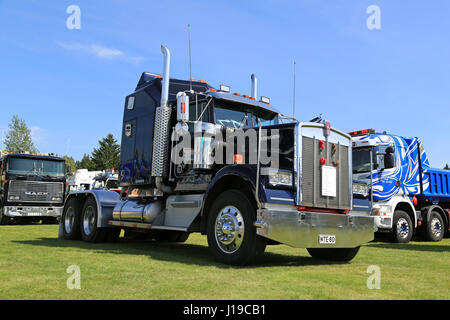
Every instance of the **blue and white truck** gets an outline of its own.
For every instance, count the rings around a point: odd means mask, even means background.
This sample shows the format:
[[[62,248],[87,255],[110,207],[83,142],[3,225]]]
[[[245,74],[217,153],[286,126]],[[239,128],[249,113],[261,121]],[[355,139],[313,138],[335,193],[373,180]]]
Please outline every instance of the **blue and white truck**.
[[[394,242],[406,243],[410,241],[415,232],[423,235],[429,241],[440,241],[449,230],[450,210],[450,171],[431,168],[421,138],[409,138],[385,133],[376,133],[374,129],[368,129],[348,133],[352,136],[353,156],[352,154],[353,177],[367,182],[370,187],[371,197],[373,201],[373,207],[372,212],[378,232],[389,232]]]

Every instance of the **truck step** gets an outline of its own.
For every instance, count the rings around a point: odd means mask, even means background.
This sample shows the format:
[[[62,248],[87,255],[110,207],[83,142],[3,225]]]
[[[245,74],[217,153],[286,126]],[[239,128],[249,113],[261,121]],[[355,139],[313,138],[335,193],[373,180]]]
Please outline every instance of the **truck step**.
[[[151,230],[163,230],[178,231],[187,232],[188,230],[189,229],[183,227],[169,226],[161,226],[135,222],[125,221],[109,220],[107,225],[113,226],[130,228],[134,228]]]

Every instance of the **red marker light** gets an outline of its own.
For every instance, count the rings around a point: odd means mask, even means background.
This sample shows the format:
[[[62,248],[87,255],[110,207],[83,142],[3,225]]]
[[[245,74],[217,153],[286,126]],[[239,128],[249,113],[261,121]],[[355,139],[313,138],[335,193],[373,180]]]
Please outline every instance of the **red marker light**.
[[[319,143],[321,151],[322,150],[326,149],[325,148],[325,144],[324,141],[320,140]]]
[[[414,206],[417,206],[418,202],[417,198],[414,196],[413,195],[412,201]]]

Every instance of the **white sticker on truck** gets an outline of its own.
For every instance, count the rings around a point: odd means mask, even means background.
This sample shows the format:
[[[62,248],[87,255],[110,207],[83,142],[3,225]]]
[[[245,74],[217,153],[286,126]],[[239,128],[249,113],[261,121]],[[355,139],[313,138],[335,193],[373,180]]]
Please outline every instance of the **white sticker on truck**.
[[[324,166],[326,165],[322,166],[322,196],[335,197],[336,197],[336,167],[332,166]]]

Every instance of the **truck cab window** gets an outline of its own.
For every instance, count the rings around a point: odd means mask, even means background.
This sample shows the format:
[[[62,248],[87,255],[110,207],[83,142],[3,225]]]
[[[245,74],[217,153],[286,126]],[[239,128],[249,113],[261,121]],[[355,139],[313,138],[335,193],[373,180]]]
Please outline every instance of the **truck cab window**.
[[[381,170],[385,169],[384,161],[384,157],[386,153],[386,149],[389,147],[393,147],[392,146],[386,145],[379,145],[378,148],[377,155],[377,159],[376,159],[378,166],[377,170]],[[395,148],[394,149],[395,151]],[[395,160],[395,157],[394,158]]]
[[[197,118],[198,120],[201,114],[202,118],[198,121],[206,122],[210,122],[209,119],[209,115],[210,111],[205,109],[208,104],[208,101],[197,102],[199,103],[197,104],[196,104],[194,99],[194,101],[190,103],[189,110],[189,120],[192,121],[197,121]],[[211,102],[207,108],[210,109],[213,102]]]
[[[370,158],[370,152],[371,148],[355,148],[352,152],[353,172],[354,174],[361,173],[370,172],[371,163]],[[373,158],[375,159],[372,159],[373,169],[375,169],[375,163],[376,165],[377,161],[375,158],[375,152],[373,152]]]
[[[216,124],[220,124],[227,127],[236,129],[241,128],[248,128],[252,127],[252,114],[248,112],[244,111],[240,111],[223,107],[219,107],[215,106],[215,112]]]

